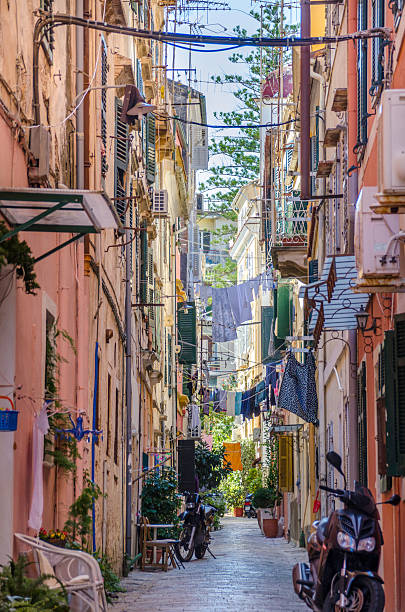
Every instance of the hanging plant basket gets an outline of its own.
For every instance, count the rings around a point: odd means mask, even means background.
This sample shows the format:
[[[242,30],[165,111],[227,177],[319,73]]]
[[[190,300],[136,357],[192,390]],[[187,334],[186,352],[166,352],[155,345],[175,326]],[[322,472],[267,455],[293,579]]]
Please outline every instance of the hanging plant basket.
[[[0,431],[9,432],[16,431],[17,427],[18,417],[19,411],[14,410],[14,405],[11,399],[6,396],[0,396],[0,399],[4,399],[11,403],[12,410],[0,410]]]

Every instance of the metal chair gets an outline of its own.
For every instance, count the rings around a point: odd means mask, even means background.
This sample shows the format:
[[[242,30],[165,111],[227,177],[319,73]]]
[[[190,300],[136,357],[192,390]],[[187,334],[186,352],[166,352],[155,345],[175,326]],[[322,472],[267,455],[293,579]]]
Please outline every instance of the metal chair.
[[[29,546],[32,550],[38,573],[51,576],[44,581],[49,588],[60,588],[59,580],[64,586],[68,594],[70,609],[79,612],[107,612],[107,603],[104,588],[104,584],[99,565],[96,559],[86,552],[61,548],[25,534],[15,533],[16,539]],[[58,580],[52,578],[53,574]]]

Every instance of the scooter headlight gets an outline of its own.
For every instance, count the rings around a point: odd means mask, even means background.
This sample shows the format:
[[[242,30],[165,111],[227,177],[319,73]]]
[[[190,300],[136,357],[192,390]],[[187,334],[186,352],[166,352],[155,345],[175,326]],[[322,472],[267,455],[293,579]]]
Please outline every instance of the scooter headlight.
[[[337,540],[340,547],[345,550],[355,550],[356,548],[356,543],[354,538],[345,532],[339,531],[337,535]]]
[[[359,541],[357,550],[360,551],[371,552],[375,549],[376,541],[374,537],[369,537],[362,539]]]

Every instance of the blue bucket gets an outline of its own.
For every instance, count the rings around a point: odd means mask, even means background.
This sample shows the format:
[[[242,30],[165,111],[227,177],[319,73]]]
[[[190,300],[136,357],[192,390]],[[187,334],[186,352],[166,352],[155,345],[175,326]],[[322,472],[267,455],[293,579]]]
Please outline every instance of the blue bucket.
[[[0,431],[16,431],[17,427],[18,417],[19,411],[6,411],[0,410]]]

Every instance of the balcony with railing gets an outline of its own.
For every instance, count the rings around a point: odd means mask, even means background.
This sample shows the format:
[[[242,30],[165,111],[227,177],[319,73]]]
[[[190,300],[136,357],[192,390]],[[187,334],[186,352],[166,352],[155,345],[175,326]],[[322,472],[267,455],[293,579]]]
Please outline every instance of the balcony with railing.
[[[302,276],[306,274],[306,264],[307,242],[309,215],[309,205],[307,201],[302,201],[294,197],[290,196],[280,203],[276,201],[272,207],[273,219],[270,236],[270,250],[273,264],[280,272],[282,277],[286,278],[298,276]]]

